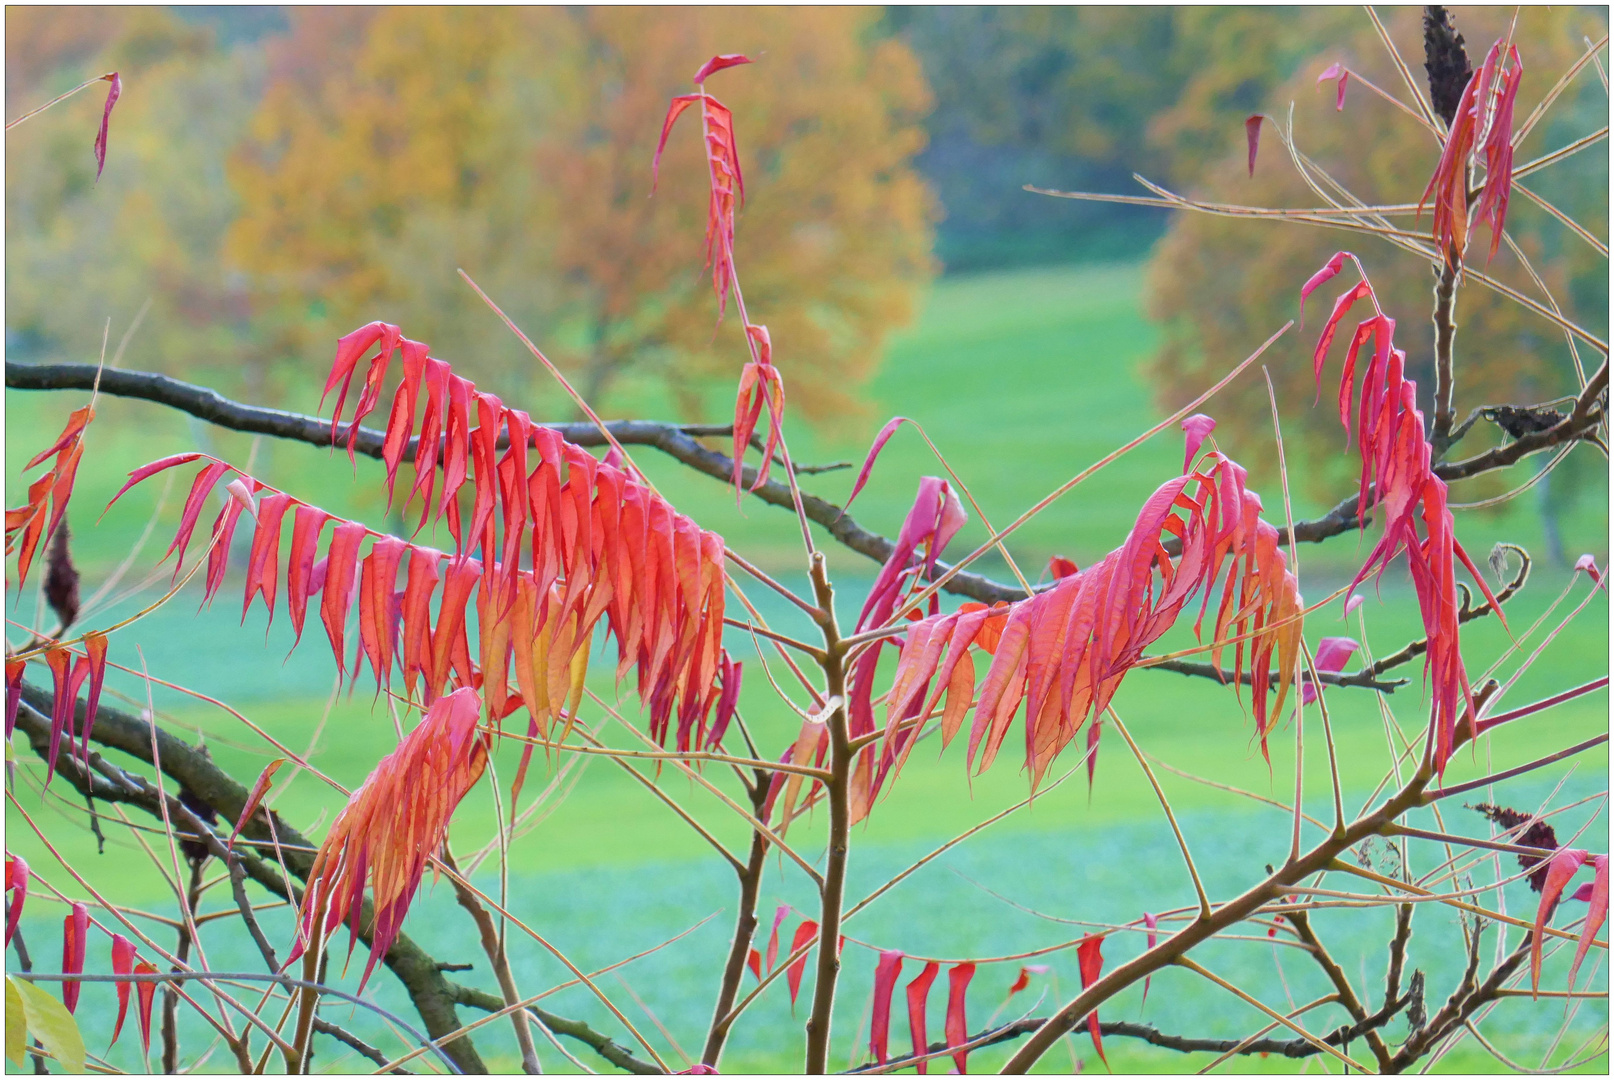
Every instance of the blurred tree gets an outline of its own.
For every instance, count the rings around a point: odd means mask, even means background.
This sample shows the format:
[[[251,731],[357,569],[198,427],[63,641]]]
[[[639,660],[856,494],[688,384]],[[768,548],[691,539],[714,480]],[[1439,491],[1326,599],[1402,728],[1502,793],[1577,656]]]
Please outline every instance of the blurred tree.
[[[1427,417],[1433,380],[1432,284],[1428,263],[1386,243],[1315,227],[1186,213],[1175,217],[1150,266],[1150,312],[1164,324],[1165,340],[1149,371],[1162,407],[1176,409],[1297,313],[1299,284],[1343,246],[1361,254],[1386,309],[1398,322],[1397,345],[1404,349]],[[1441,150],[1428,131],[1354,82],[1343,112],[1336,112],[1332,84],[1317,89],[1314,78],[1329,63],[1341,59],[1390,92],[1406,93],[1373,27],[1358,15],[1353,29],[1324,40],[1309,38],[1312,58],[1282,89],[1263,100],[1264,111],[1284,118],[1293,99],[1295,132],[1301,149],[1358,197],[1371,204],[1418,201]],[[1573,389],[1574,369],[1563,335],[1550,324],[1478,284],[1469,284],[1458,297],[1456,406],[1459,420],[1477,404],[1540,401]],[[1295,408],[1316,396],[1311,356],[1317,332],[1339,288],[1328,287],[1312,298],[1304,331],[1289,333],[1265,358],[1281,403],[1291,473],[1312,496],[1334,500],[1347,489],[1350,461],[1337,452],[1344,436],[1333,407]],[[1521,195],[1511,201],[1507,227],[1567,313],[1602,334],[1607,332],[1607,261]],[[1250,205],[1303,207],[1321,204],[1292,168],[1274,132],[1266,129],[1253,179],[1247,175],[1242,117],[1221,116],[1222,155],[1194,177],[1189,189],[1200,198]],[[1527,68],[1516,111],[1521,123],[1558,77],[1586,48],[1582,36],[1607,33],[1607,15],[1556,7],[1522,11],[1516,38]],[[1242,460],[1277,475],[1266,383],[1258,376],[1240,379],[1216,399],[1217,436]],[[1584,153],[1528,180],[1530,186],[1595,232],[1607,236],[1607,154]],[[1606,94],[1590,68],[1520,148],[1519,164],[1606,124]],[[1456,17],[1476,69],[1490,43],[1505,33],[1513,9],[1462,9]],[[1417,9],[1396,10],[1387,27],[1417,78],[1422,78],[1421,22]],[[1486,271],[1539,300],[1543,298],[1516,257],[1504,246]],[[1465,501],[1524,479],[1492,475],[1456,496]],[[1465,455],[1486,446],[1495,429],[1483,424],[1461,446]],[[1415,226],[1411,215],[1393,219],[1398,226],[1428,231],[1428,211]],[[1191,110],[1186,98],[1172,112],[1186,116]]]
[[[125,364],[178,371],[209,365],[228,376],[222,387],[232,391],[261,371],[245,348],[250,304],[243,276],[229,273],[220,260],[219,240],[236,207],[223,175],[224,156],[250,114],[262,86],[261,52],[249,46],[220,51],[208,29],[186,24],[164,8],[108,8],[9,8],[7,12],[8,113],[16,115],[91,76],[117,69],[125,89],[113,118],[105,173],[97,184],[92,148],[105,91],[92,87],[6,134],[6,329],[14,354],[31,351],[79,360],[96,358],[110,316],[114,344],[150,301],[141,332],[133,338]]]
[[[1222,155],[1230,132],[1312,53],[1313,43],[1350,16],[1338,9],[1194,7],[916,7],[888,9],[887,25],[919,53],[937,98],[929,146],[919,163],[935,185],[948,214],[940,228],[939,248],[950,269],[1056,260],[1140,256],[1164,227],[1164,214],[1143,208],[1098,204],[1051,204],[1020,189],[1026,183],[1069,189],[1135,191],[1134,170],[1168,182],[1195,176],[1208,161]]]
[[[733,376],[744,348],[733,316],[714,334],[716,307],[702,271],[706,171],[694,131],[675,132],[652,200],[650,164],[663,112],[702,60],[717,52],[746,52],[759,66],[721,75],[710,89],[733,109],[751,205],[741,215],[736,254],[753,317],[768,324],[794,406],[816,420],[845,411],[877,361],[886,334],[910,317],[917,290],[930,274],[930,196],[909,163],[924,141],[917,122],[930,102],[924,80],[905,45],[872,40],[872,14],[852,9],[668,8],[529,9],[421,8],[293,12],[291,36],[272,50],[270,89],[230,173],[245,202],[227,247],[264,299],[263,324],[280,350],[322,368],[332,337],[377,317],[429,342],[502,393],[530,390],[531,359],[453,272],[462,266],[562,363],[580,375],[582,390],[614,412],[632,407],[634,396],[669,387],[694,414],[707,376]]]

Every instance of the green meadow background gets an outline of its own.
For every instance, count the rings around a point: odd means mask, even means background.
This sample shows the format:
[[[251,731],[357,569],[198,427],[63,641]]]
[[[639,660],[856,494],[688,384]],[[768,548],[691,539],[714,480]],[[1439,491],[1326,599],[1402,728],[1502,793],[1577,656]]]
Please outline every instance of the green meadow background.
[[[1139,312],[1140,267],[1123,264],[944,277],[934,286],[919,322],[893,344],[872,395],[876,404],[835,439],[789,428],[799,461],[860,460],[874,431],[894,413],[919,421],[999,526],[1063,481],[1159,419],[1136,373],[1157,333]],[[698,1053],[734,915],[734,880],[701,840],[609,760],[537,761],[524,799],[544,792],[512,847],[504,880],[495,855],[479,863],[477,881],[586,970],[614,962],[709,920],[682,939],[600,980],[669,1064]],[[837,1068],[864,1062],[874,947],[949,958],[1002,956],[1074,941],[1084,929],[1065,920],[1117,922],[1192,902],[1192,888],[1156,800],[1123,742],[1106,729],[1092,785],[1080,771],[914,875],[852,922],[831,1058]],[[224,701],[351,788],[395,742],[393,722],[367,686],[333,695],[334,666],[320,626],[293,653],[284,609],[267,629],[261,604],[241,621],[239,565],[214,606],[200,611],[199,582],[113,638],[112,660]],[[146,533],[164,483],[150,481],[96,521],[126,470],[167,453],[196,447],[245,464],[267,481],[378,525],[384,518],[379,466],[304,446],[260,444],[145,403],[101,399],[69,516],[87,593],[126,559],[130,567],[87,624],[105,626],[161,593],[148,580],[171,536],[189,472],[177,480]],[[1246,710],[1230,689],[1149,670],[1129,676],[1116,707],[1158,768],[1213,897],[1231,896],[1288,851],[1288,814],[1189,780],[1176,769],[1284,802],[1292,799],[1293,727],[1280,726],[1264,759]],[[855,837],[849,896],[855,900],[939,844],[1028,794],[1009,752],[984,776],[967,776],[960,744],[935,752],[922,746]],[[1182,435],[1172,428],[1100,471],[1018,531],[1009,547],[1032,578],[1055,552],[1086,564],[1120,542],[1143,497],[1181,469]],[[145,834],[162,868],[120,827],[98,854],[80,802],[59,782],[42,795],[32,760],[14,771],[16,804],[49,831],[62,859],[118,887],[117,899],[137,911],[173,911],[170,854],[156,833]],[[737,510],[731,490],[641,448],[634,457],[675,504],[791,584],[805,584],[794,517],[750,499]],[[1364,806],[1389,768],[1388,738],[1416,731],[1427,708],[1419,669],[1391,696],[1335,688],[1328,695],[1347,813]],[[1588,592],[1587,580],[1541,562],[1508,613],[1519,651],[1494,618],[1464,627],[1469,670],[1507,677]],[[1134,990],[1101,1013],[1196,1037],[1239,1038],[1266,1023],[1254,1009],[1181,971],[1155,975],[1146,1007]],[[167,727],[204,742],[221,764],[247,783],[275,753],[225,710],[121,673],[109,681],[121,707],[154,707]],[[1456,782],[1607,730],[1606,691],[1499,730],[1451,763]],[[1583,846],[1604,846],[1607,754],[1600,748],[1496,793],[1521,809],[1586,801],[1558,818],[1560,837],[1584,828]],[[1607,673],[1609,604],[1598,594],[1506,693],[1514,706]],[[1301,953],[1259,939],[1216,942],[1201,961],[1280,1008],[1327,992]],[[1585,1003],[1555,1045],[1563,1003],[1507,1000],[1486,1029],[1516,1061],[1560,1063],[1607,1019],[1604,1001]],[[1072,948],[1024,962],[1050,965],[1007,1002],[1020,960],[981,965],[969,992],[972,1030],[994,1016],[1044,1015],[1080,987]],[[793,1018],[782,981],[737,1026],[723,1070],[769,1071],[800,1067],[804,1009]],[[890,444],[853,512],[866,526],[894,535],[921,475],[939,470],[920,438],[904,430]],[[442,961],[474,964],[467,982],[492,986],[474,934],[447,887],[426,883],[404,927]],[[1318,930],[1371,998],[1382,992],[1381,958],[1392,927],[1385,911],[1343,911],[1317,918]],[[1449,910],[1420,909],[1410,964],[1424,970],[1433,1012],[1462,971],[1461,926]],[[6,394],[8,473],[49,440],[84,394]],[[1419,636],[1416,602],[1398,568],[1365,594],[1366,645],[1380,656]],[[794,736],[796,720],[771,694],[749,638],[730,634],[730,651],[749,662],[742,712],[769,755]],[[1539,549],[1542,527],[1528,496],[1497,513],[1464,513],[1458,533],[1480,564],[1499,539]],[[1346,581],[1376,535],[1369,531],[1298,552],[1304,595],[1318,599]],[[274,790],[273,805],[318,839],[342,803],[339,795],[302,773]],[[785,939],[812,907],[806,880],[792,865],[776,860],[763,883],[763,932],[783,905]],[[1585,493],[1561,524],[1567,550],[1607,558],[1607,487]],[[868,559],[826,542],[843,625],[852,622],[876,568]],[[461,860],[490,843],[496,788],[484,781],[459,809],[452,843]],[[1193,1071],[1210,1061],[1112,1037],[1105,1048],[1113,1070]],[[37,889],[22,924],[37,964],[54,965],[62,906]],[[707,794],[669,768],[658,782],[729,844],[743,833]],[[512,927],[517,982],[526,994],[566,980],[558,961]],[[1308,710],[1305,808],[1324,821],[1333,811],[1316,712]],[[257,970],[257,952],[227,919],[203,936],[213,969]],[[6,845],[64,889],[69,876],[12,808]],[[574,987],[543,1003],[631,1041],[588,992]],[[103,1050],[113,990],[89,985],[78,1014],[93,1053]],[[806,620],[764,589],[747,592],[775,628],[807,634]],[[1103,1069],[1084,1036],[1043,1060],[1046,1070]],[[372,1015],[331,1005],[329,1015],[384,1046],[398,1045]],[[1360,632],[1333,604],[1307,622],[1307,639]],[[1434,1068],[1461,1072],[1495,1065],[1468,1042]],[[1484,836],[1488,823],[1462,806],[1444,807],[1444,828]],[[810,478],[806,488],[841,502],[853,479],[850,470]],[[1481,901],[1528,916],[1534,899],[1519,883]],[[1291,334],[1268,353],[1268,364],[1306,363],[1307,343]],[[1106,966],[1141,949],[1142,937],[1116,933],[1104,942]],[[481,1042],[491,1064],[514,1068],[503,1026]],[[376,1001],[408,1011],[398,986],[384,972],[370,985]],[[1245,1057],[1222,1069],[1295,1071],[1296,1061]],[[802,851],[821,851],[822,819],[791,831]],[[34,585],[8,597],[8,618],[30,620]],[[269,933],[290,944],[291,915],[283,908],[265,914]],[[137,1041],[126,1035],[107,1060],[138,1068]],[[594,706],[583,713],[620,745],[630,738]],[[598,660],[590,684],[612,702],[611,663]],[[1432,846],[1413,845],[1414,868],[1426,873],[1442,858]],[[507,796],[516,750],[506,745],[495,762]],[[1008,1050],[994,1047],[971,1056],[971,1069],[996,1067]],[[986,534],[973,519],[951,553],[967,551]],[[228,885],[213,885],[202,909],[229,908]],[[331,1046],[317,1067],[364,1065]],[[1330,1031],[1345,1015],[1330,1005],[1310,1025]],[[932,990],[932,1037],[940,1031],[944,993]],[[187,1046],[205,1045],[205,1031],[186,1017]],[[894,1053],[907,1044],[900,1005],[892,1036]],[[1552,958],[1543,982],[1556,985],[1568,963]],[[1281,492],[1262,490],[1271,516],[1283,514]],[[572,1067],[540,1041],[545,1068]],[[297,406],[314,412],[318,394],[310,386]],[[638,722],[630,685],[619,708]],[[1296,493],[1296,518],[1319,511]],[[1160,648],[1191,643],[1177,631]],[[218,1050],[201,1067],[228,1065]],[[1413,823],[1442,827],[1428,811]],[[1311,404],[1284,402],[1285,417]]]

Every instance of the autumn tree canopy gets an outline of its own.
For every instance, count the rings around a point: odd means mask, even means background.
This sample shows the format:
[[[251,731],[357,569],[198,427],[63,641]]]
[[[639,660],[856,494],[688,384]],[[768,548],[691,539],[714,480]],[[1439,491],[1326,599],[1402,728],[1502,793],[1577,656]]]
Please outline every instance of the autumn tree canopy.
[[[243,201],[226,252],[251,277],[268,331],[288,355],[307,358],[345,327],[374,318],[402,324],[502,390],[528,389],[531,360],[454,272],[462,267],[579,377],[584,394],[620,410],[640,391],[664,384],[693,412],[706,375],[731,373],[741,327],[729,322],[715,332],[716,308],[701,270],[702,183],[665,183],[652,198],[650,167],[657,131],[646,123],[712,53],[744,51],[765,67],[717,76],[712,87],[734,111],[748,200],[736,239],[754,309],[765,312],[796,409],[817,420],[845,410],[876,362],[885,336],[910,317],[917,289],[930,273],[931,198],[909,162],[922,145],[928,90],[910,50],[894,40],[870,41],[871,14],[847,9],[503,9],[389,8],[362,12],[294,11],[292,35],[273,50],[268,94],[229,173]],[[662,161],[662,176],[705,176],[698,135],[681,130]]]

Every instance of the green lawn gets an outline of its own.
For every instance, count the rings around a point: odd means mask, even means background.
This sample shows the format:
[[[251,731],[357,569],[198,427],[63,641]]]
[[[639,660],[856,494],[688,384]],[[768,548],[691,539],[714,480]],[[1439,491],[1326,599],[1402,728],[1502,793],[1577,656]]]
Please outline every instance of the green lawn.
[[[938,282],[919,324],[892,345],[863,433],[840,442],[792,432],[800,460],[860,459],[873,432],[894,412],[921,421],[997,526],[1158,418],[1134,372],[1155,341],[1138,308],[1139,270],[1123,266],[999,274]],[[732,885],[703,842],[612,762],[588,758],[570,768],[511,852],[513,906],[584,965],[608,963],[724,911],[694,935],[622,973],[687,1048],[710,1013],[711,957],[721,950],[732,918]],[[1189,884],[1153,793],[1123,743],[1107,730],[1092,791],[1081,773],[903,884],[848,932],[876,945],[949,956],[998,955],[1076,937],[1080,929],[1037,920],[984,893],[974,882],[1061,917],[1127,921],[1140,903],[1181,904]],[[284,664],[291,641],[283,611],[265,639],[261,607],[239,626],[237,581],[211,610],[195,615],[196,588],[113,638],[112,659],[225,699],[346,786],[356,785],[394,740],[392,722],[363,686],[326,710],[334,669],[319,627]],[[1116,707],[1145,749],[1167,765],[1281,800],[1292,799],[1293,728],[1274,735],[1270,769],[1231,690],[1170,674],[1138,671],[1125,684]],[[253,443],[138,402],[103,400],[73,504],[76,551],[92,582],[134,549],[161,485],[94,519],[128,468],[166,453],[200,447],[245,463]],[[1025,781],[1007,754],[990,773],[966,781],[961,744],[939,755],[921,749],[855,839],[853,891],[866,890],[948,837],[1025,796]],[[1171,430],[1097,474],[1021,530],[1010,547],[1033,576],[1053,551],[1087,563],[1120,542],[1145,494],[1181,468],[1181,434]],[[1287,816],[1166,772],[1161,778],[1217,895],[1233,892],[1286,850]],[[799,538],[790,514],[753,502],[739,513],[730,490],[643,450],[636,457],[675,504],[789,581],[800,581]],[[22,778],[18,801],[53,828],[64,857],[121,886],[120,900],[162,911],[173,906],[162,879],[135,843],[114,831],[98,857],[79,804],[55,786],[43,802]],[[381,521],[380,468],[307,447],[263,445],[253,466],[268,481],[318,500],[328,509]],[[1501,730],[1451,763],[1451,780],[1469,778],[1608,729],[1608,697],[1603,691]],[[1544,652],[1506,699],[1519,705],[1608,672],[1608,605],[1601,595]],[[1385,717],[1367,692],[1328,692],[1348,811],[1361,805],[1387,768]],[[1251,1009],[1171,974],[1157,977],[1146,1017],[1164,1030],[1227,1038],[1261,1026]],[[202,737],[224,766],[248,781],[274,754],[227,713],[157,687],[152,700],[173,728]],[[868,526],[893,535],[912,499],[916,476],[938,469],[923,441],[909,430],[894,438],[854,512]],[[726,1070],[786,1068],[799,1060],[799,1033],[783,994],[771,994],[737,1036]],[[1275,978],[1273,949],[1227,942],[1205,961],[1242,984],[1270,987],[1269,1003],[1316,997],[1310,971],[1285,954],[1286,992]],[[51,438],[80,396],[7,393],[7,475]],[[1365,604],[1370,647],[1382,655],[1421,635],[1415,601],[1398,571]],[[474,960],[476,939],[444,888],[423,896],[408,925],[443,959]],[[1513,797],[1534,807],[1564,778],[1560,803],[1603,791],[1608,757],[1602,749],[1538,774]],[[1388,927],[1376,916],[1343,914],[1330,924],[1352,973],[1372,984]],[[765,747],[776,753],[797,725],[751,662],[742,709]],[[1327,596],[1365,549],[1347,536],[1301,553],[1305,595]],[[276,807],[321,836],[341,798],[304,774],[274,795]],[[1509,1050],[1541,1057],[1556,1007],[1510,1002],[1496,1029]],[[1500,536],[1536,544],[1541,528],[1528,499],[1505,515],[1458,523],[1477,558]],[[1418,931],[1433,994],[1450,992],[1456,923],[1431,912]],[[853,953],[837,1023],[836,1061],[846,1060],[865,1005],[872,955]],[[1542,564],[1509,610],[1513,633],[1522,635],[1561,593],[1568,576]],[[1565,524],[1565,546],[1606,556],[1607,490],[1590,494]],[[729,843],[741,835],[717,802],[669,769],[661,786]],[[493,788],[483,784],[456,818],[454,846],[462,854],[482,846],[494,827]],[[1309,709],[1304,796],[1309,813],[1331,815],[1330,770]],[[1197,1069],[1206,1061],[1112,1039],[1105,1048],[1115,1069]],[[875,569],[863,556],[831,547],[843,619],[849,622]],[[1476,674],[1508,648],[1507,631],[1489,618],[1464,628],[1465,655]],[[970,995],[972,1020],[996,1009],[1016,967],[984,967]],[[54,883],[68,884],[58,865],[13,815],[6,842]],[[177,486],[127,581],[137,581],[166,547],[184,487]],[[1426,708],[1420,670],[1409,664],[1410,684],[1384,702],[1410,733]],[[764,888],[763,906],[807,903],[801,874],[783,865]],[[517,948],[522,987],[561,981],[558,966],[534,946]],[[31,898],[25,930],[48,957],[56,908]],[[778,628],[807,632],[797,613],[760,589],[747,592]],[[1349,633],[1336,605],[1311,618],[1307,639]],[[610,1026],[594,1002],[569,990],[555,1007]],[[807,487],[839,502],[853,480],[848,472],[813,478]],[[220,933],[213,952],[252,967],[251,945]],[[1052,959],[1062,993],[1079,984],[1069,949]],[[114,677],[113,690],[142,707],[147,688],[136,678]],[[1484,1069],[1490,1059],[1463,1052],[1442,1061],[1442,1070]],[[1581,577],[1569,602],[1524,646],[1526,655],[1586,591]],[[813,820],[791,835],[807,851],[817,848],[824,823]],[[526,791],[535,796],[553,776],[540,758]],[[1448,828],[1483,829],[1479,818],[1448,810]],[[506,746],[496,763],[507,794],[515,750]],[[1031,1008],[1035,994],[1054,989],[1039,980],[1005,1015]],[[133,597],[91,619],[100,625],[142,602]],[[963,551],[986,535],[975,521],[955,543]],[[608,700],[615,694],[601,662],[591,682]],[[1250,1059],[1248,1068],[1293,1070],[1293,1061]],[[1116,1002],[1117,1018],[1138,1016],[1137,995]],[[733,637],[730,651],[756,660],[748,638]],[[1528,908],[1528,894],[1508,893],[1509,912]],[[1110,964],[1137,944],[1106,944]],[[1004,1055],[990,1050],[970,1060],[983,1069]],[[381,978],[376,993],[396,1005],[393,984]],[[274,915],[270,931],[289,935],[289,921]],[[1161,648],[1190,643],[1176,631]],[[1591,806],[1568,814],[1579,827]]]

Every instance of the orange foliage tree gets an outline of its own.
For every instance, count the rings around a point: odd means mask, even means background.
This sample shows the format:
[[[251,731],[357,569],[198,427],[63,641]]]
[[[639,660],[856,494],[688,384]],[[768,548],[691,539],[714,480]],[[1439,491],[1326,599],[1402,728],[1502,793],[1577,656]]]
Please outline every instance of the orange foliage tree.
[[[869,42],[871,14],[850,9],[455,9],[426,7],[343,14],[298,10],[291,38],[276,50],[268,96],[231,171],[244,207],[229,237],[229,253],[255,278],[284,351],[303,358],[312,343],[363,318],[415,316],[415,332],[429,341],[455,340],[473,372],[487,378],[513,358],[507,334],[453,275],[460,266],[508,302],[517,321],[549,327],[558,361],[579,375],[586,398],[609,405],[618,386],[635,375],[668,386],[694,411],[705,382],[724,370],[739,329],[726,324],[715,341],[699,273],[688,265],[688,234],[705,212],[703,196],[677,184],[652,197],[645,168],[657,136],[642,119],[689,79],[687,58],[738,45],[764,60],[771,74],[731,93],[750,198],[742,215],[753,290],[797,372],[795,400],[806,416],[821,420],[851,407],[889,332],[911,317],[916,290],[930,275],[930,196],[909,163],[922,144],[928,92],[912,54],[897,41]],[[682,174],[699,166],[698,139],[675,140],[664,167]]]

